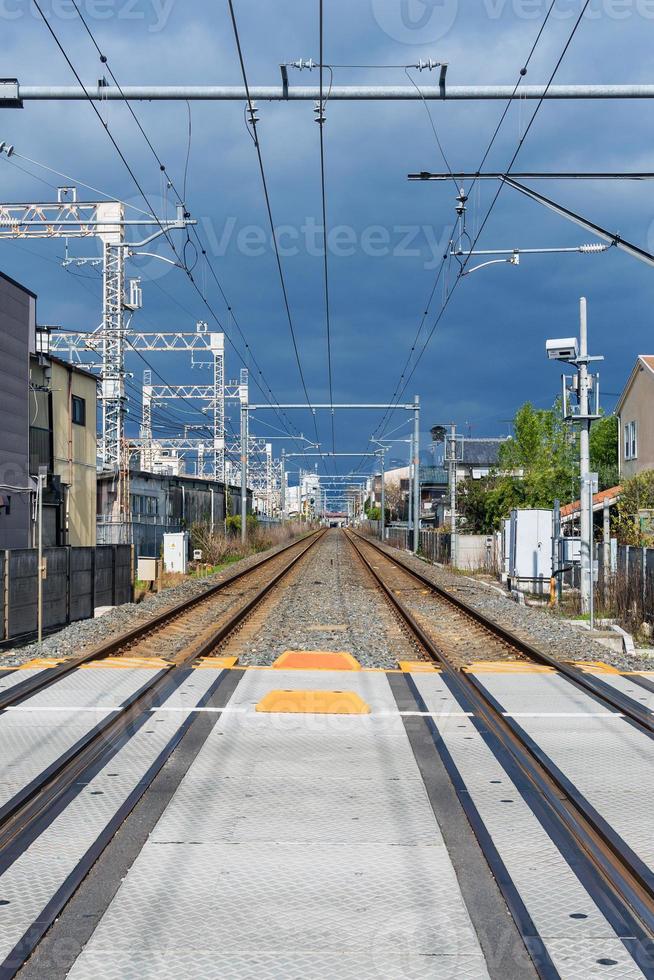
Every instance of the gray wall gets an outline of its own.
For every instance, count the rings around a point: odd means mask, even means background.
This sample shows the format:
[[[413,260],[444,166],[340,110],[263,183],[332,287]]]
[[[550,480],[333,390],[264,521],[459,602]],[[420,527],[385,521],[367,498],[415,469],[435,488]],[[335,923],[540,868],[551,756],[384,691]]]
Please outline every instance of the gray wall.
[[[0,273],[0,484],[19,487],[29,487],[29,354],[34,335],[35,323],[35,296]],[[0,548],[18,548],[30,546],[30,495],[0,488],[0,493],[10,496],[10,515],[0,510]]]

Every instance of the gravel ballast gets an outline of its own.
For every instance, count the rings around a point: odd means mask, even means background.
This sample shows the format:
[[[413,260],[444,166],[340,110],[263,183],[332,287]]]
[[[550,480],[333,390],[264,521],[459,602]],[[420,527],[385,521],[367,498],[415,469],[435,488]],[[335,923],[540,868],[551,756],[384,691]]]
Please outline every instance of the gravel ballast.
[[[204,578],[189,579],[179,585],[148,596],[138,603],[128,603],[113,608],[98,618],[79,621],[45,637],[41,646],[34,642],[0,651],[0,669],[20,665],[36,657],[49,658],[66,658],[80,655],[84,650],[102,642],[115,635],[140,624],[176,604],[206,592],[211,587],[230,577],[236,571],[244,570],[259,563],[262,558],[275,554],[287,546],[288,542],[266,552],[257,553],[230,564],[221,571]]]
[[[254,622],[229,640],[222,652],[238,656],[240,665],[268,666],[285,651],[344,651],[353,655],[363,667],[396,669],[398,659],[413,660],[420,658],[419,651],[400,624],[383,596],[376,587],[342,532],[333,530],[327,532],[322,540],[278,587],[254,617]]]
[[[652,661],[647,658],[614,651],[589,638],[583,627],[576,627],[562,621],[545,607],[527,607],[514,602],[510,597],[460,574],[455,574],[440,566],[433,565],[407,552],[382,545],[383,550],[392,558],[399,558],[410,567],[413,567],[436,585],[452,592],[459,598],[512,632],[521,639],[562,661],[598,661],[615,667],[620,670],[643,670],[652,669]]]

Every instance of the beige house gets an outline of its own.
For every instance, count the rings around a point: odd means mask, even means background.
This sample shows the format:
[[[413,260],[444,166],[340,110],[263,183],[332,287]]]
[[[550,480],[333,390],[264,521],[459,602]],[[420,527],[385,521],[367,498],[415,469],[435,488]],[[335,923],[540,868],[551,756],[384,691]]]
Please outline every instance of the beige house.
[[[615,410],[619,420],[620,441],[619,454],[619,464],[621,477],[627,478],[646,470],[654,469],[654,355],[639,355]]]
[[[48,353],[32,354],[30,366],[30,475],[36,476],[40,465],[46,467],[48,476],[44,498],[44,541],[49,545],[92,546],[96,544],[96,512],[97,500],[96,477],[96,429],[97,377]]]

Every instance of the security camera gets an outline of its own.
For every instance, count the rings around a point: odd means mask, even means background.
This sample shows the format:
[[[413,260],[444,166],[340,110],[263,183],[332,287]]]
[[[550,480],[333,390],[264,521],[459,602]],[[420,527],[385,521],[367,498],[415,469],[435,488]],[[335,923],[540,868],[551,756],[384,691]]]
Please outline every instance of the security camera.
[[[578,342],[577,338],[565,338],[561,339],[551,339],[546,341],[546,351],[548,359],[552,360],[567,361],[565,362],[575,361],[578,357]]]

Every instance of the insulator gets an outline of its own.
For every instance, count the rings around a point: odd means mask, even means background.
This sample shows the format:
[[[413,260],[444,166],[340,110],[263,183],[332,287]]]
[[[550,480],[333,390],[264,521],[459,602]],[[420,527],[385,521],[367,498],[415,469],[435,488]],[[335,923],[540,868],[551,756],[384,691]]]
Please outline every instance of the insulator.
[[[579,246],[579,251],[582,253],[597,253],[602,252],[607,250],[608,246],[600,243],[590,243]]]
[[[325,122],[326,118],[324,110],[324,105],[320,101],[316,101],[314,104],[315,121],[321,125]]]
[[[0,153],[4,152],[9,158],[14,152],[14,146],[7,143],[3,141],[0,141]]]
[[[258,113],[258,107],[255,102],[250,105],[252,106],[248,106],[248,114],[250,123],[253,127],[259,120]]]
[[[313,59],[301,59],[297,61],[292,62],[290,66],[298,69],[299,70],[308,69],[310,72],[316,66]]]
[[[431,58],[424,61],[421,58],[416,65],[412,66],[416,68],[420,71],[427,70],[431,71],[437,67],[441,67],[441,63],[435,61]]]

